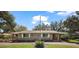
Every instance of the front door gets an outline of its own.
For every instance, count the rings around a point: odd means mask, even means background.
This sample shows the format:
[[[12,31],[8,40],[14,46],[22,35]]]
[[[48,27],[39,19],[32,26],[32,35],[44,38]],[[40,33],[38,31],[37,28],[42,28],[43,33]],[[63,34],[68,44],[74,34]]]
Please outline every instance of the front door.
[[[52,36],[53,41],[57,41],[57,36],[58,35],[54,34]]]

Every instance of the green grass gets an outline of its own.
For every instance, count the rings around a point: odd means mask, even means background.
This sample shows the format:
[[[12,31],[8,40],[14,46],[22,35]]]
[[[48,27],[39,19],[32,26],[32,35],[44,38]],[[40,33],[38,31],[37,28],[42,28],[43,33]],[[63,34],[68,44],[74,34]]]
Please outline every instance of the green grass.
[[[6,44],[0,44],[0,48],[34,48],[34,44],[30,44],[32,43],[28,44],[15,44],[9,43],[11,44],[4,43]],[[79,46],[77,45],[69,45],[57,44],[47,44],[46,43],[45,48],[79,48]]]
[[[31,44],[18,44],[20,45],[16,44],[12,44],[10,45],[0,45],[0,48],[32,48],[35,47]]]
[[[74,39],[76,40],[69,39],[71,40],[68,40],[68,42],[75,43],[79,42],[79,40]]]
[[[79,48],[79,46],[73,46],[75,45],[70,46],[72,45],[67,45],[55,44],[48,44],[47,43],[46,48]]]

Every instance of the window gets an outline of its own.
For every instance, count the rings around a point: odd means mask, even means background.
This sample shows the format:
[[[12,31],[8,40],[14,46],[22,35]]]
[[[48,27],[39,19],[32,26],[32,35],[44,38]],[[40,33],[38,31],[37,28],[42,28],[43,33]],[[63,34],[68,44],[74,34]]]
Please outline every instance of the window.
[[[26,34],[23,34],[23,37],[28,37],[30,35]]]
[[[48,37],[48,34],[43,34],[43,37]]]

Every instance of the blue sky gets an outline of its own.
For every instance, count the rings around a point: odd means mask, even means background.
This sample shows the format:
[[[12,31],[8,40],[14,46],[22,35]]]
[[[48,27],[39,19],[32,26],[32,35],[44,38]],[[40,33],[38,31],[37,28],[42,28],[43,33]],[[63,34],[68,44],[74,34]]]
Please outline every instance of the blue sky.
[[[74,16],[75,14],[75,12],[73,11],[11,11],[11,12],[15,18],[15,20],[17,24],[25,26],[30,30],[39,23],[40,19],[40,15],[41,17],[41,21],[45,24],[51,25],[50,24],[51,21],[55,22],[56,21],[65,20],[68,16],[73,14]]]

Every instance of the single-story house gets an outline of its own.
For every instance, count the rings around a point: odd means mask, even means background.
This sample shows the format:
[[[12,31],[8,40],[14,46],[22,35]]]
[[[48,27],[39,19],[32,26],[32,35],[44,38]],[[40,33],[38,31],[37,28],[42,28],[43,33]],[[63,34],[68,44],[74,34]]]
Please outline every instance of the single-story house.
[[[12,34],[12,39],[22,39],[29,40],[27,39],[32,40],[39,40],[37,39],[47,40],[58,41],[62,40],[60,39],[62,34],[63,35],[66,33],[62,32],[52,31],[44,30],[46,31],[42,30],[38,31],[37,30],[35,31],[24,31],[18,32],[14,32],[10,33]]]

